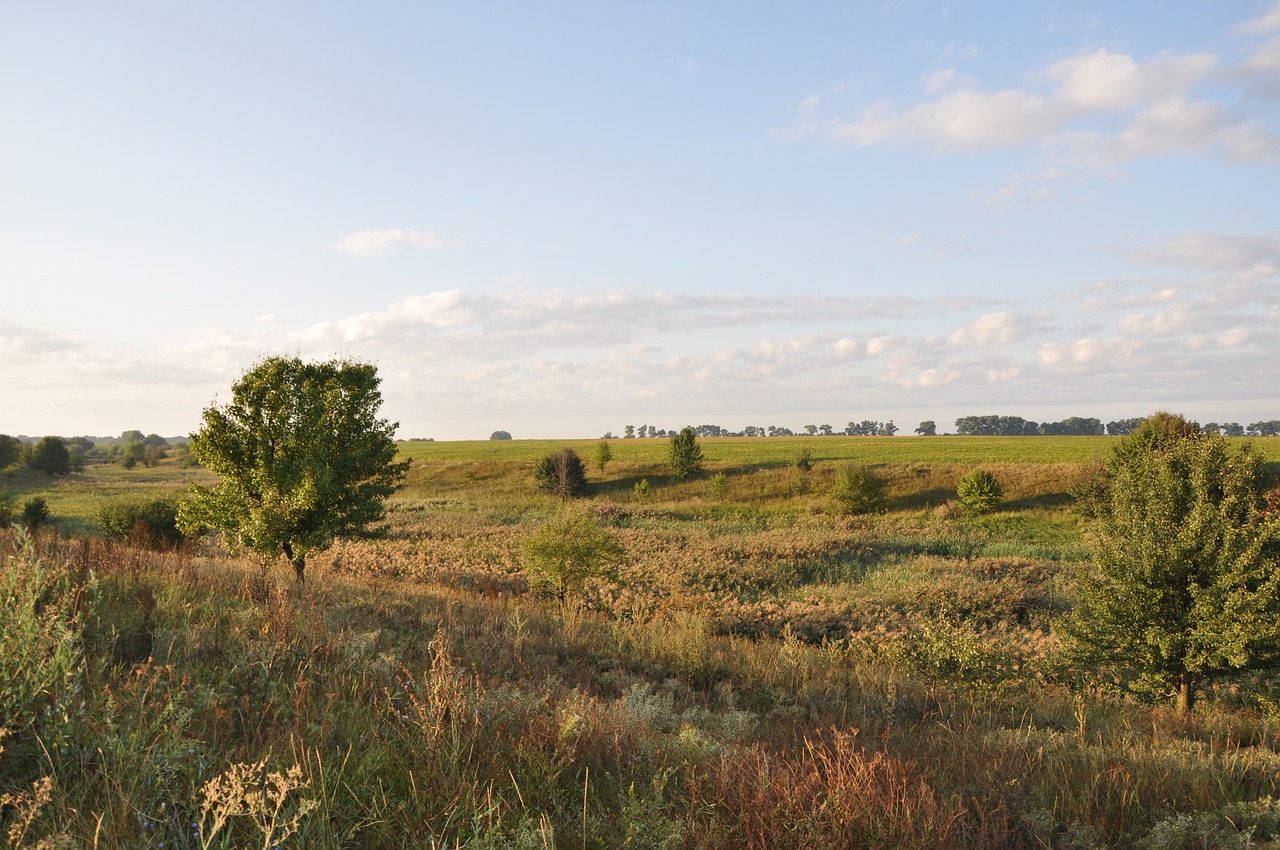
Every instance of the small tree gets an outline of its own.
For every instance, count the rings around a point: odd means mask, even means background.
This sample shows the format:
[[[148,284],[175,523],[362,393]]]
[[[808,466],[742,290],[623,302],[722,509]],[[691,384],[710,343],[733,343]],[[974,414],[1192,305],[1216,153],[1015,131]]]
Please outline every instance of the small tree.
[[[799,448],[793,458],[793,466],[803,473],[807,473],[811,471],[814,465],[812,449],[807,446]]]
[[[512,436],[508,431],[502,430],[497,430],[492,432],[489,438],[491,440],[513,440]]]
[[[20,523],[30,530],[35,529],[46,524],[51,516],[46,500],[42,497],[32,497],[24,502],[23,508],[20,517]]]
[[[922,436],[936,436],[936,422],[932,420],[926,420],[921,422],[915,430],[915,434]]]
[[[202,428],[191,437],[192,450],[204,466],[222,478],[212,489],[194,484],[179,509],[179,527],[188,535],[209,528],[228,533],[230,541],[266,558],[283,552],[302,582],[308,553],[328,548],[334,540],[374,536],[373,525],[384,517],[384,502],[407,472],[410,461],[396,461],[397,449],[392,437],[398,424],[376,417],[382,401],[376,367],[347,359],[308,364],[297,358],[272,357],[259,362],[233,385],[231,403],[205,409]]]
[[[584,466],[579,456],[571,449],[565,448],[559,451],[547,454],[536,463],[534,473],[535,480],[540,491],[566,499],[581,495],[585,492],[587,484]]]
[[[1077,577],[1078,603],[1062,626],[1071,656],[1082,666],[1119,681],[1124,688],[1149,699],[1175,695],[1179,713],[1191,712],[1199,684],[1249,671],[1280,669],[1280,513],[1268,504],[1264,490],[1264,463],[1249,445],[1237,454],[1218,434],[1203,434],[1180,418],[1162,414],[1142,424],[1115,449],[1108,465],[1109,504],[1098,525],[1098,542],[1093,563],[1082,566]]]
[[[594,459],[598,471],[603,475],[607,465],[613,458],[613,453],[608,439],[601,439],[595,448]]]
[[[679,432],[671,436],[669,443],[667,464],[672,473],[678,478],[687,478],[702,469],[703,460],[702,449],[698,443],[695,430],[690,426],[686,426]]]
[[[34,469],[44,472],[50,475],[65,475],[70,473],[70,454],[64,441],[61,437],[53,436],[45,436],[29,450],[26,460],[27,465]]]
[[[837,467],[834,486],[830,494],[833,505],[838,512],[854,515],[883,512],[887,503],[887,481],[874,473],[870,467],[864,464],[849,463]]]
[[[548,591],[563,605],[580,598],[589,579],[611,575],[613,567],[622,556],[623,550],[606,529],[598,526],[585,511],[569,510],[537,529],[523,544],[524,564],[534,587]]]
[[[988,513],[998,506],[1003,496],[1002,488],[993,474],[983,469],[975,469],[960,479],[957,485],[957,496],[962,507],[973,513]]]

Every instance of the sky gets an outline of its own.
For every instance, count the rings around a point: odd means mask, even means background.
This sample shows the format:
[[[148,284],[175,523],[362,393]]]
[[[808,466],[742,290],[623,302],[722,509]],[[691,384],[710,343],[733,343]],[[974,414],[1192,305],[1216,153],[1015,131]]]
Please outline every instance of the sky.
[[[1110,3],[913,2],[368,2],[127,2],[0,5],[0,433],[111,436],[131,428],[173,437],[198,429],[203,408],[229,400],[232,383],[262,357],[349,358],[378,366],[386,416],[402,438],[483,439],[499,428],[518,438],[596,437],[629,424],[788,427],[893,419],[905,434],[927,419],[950,431],[957,416],[998,414],[1042,421],[1089,415],[1105,421],[1169,409],[1201,420],[1250,422],[1280,417],[1280,0],[1216,0]]]

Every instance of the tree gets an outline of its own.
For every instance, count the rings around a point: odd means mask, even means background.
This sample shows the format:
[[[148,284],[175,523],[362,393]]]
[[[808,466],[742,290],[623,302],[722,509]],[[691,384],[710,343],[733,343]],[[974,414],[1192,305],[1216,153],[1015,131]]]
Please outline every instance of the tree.
[[[957,494],[960,504],[967,510],[974,513],[988,513],[998,505],[1003,495],[1002,488],[993,474],[985,470],[975,469],[962,478],[957,485]]]
[[[22,442],[15,437],[5,434],[0,434],[0,468],[7,467],[15,462],[20,458],[22,450]]]
[[[679,432],[670,436],[667,465],[677,478],[686,478],[702,469],[703,457],[701,447],[698,443],[694,429],[687,425]]]
[[[588,579],[610,575],[612,567],[623,554],[623,548],[584,511],[570,510],[537,529],[523,544],[524,564],[534,586],[547,590],[563,604],[582,594]]]
[[[512,440],[512,435],[508,432],[504,430],[497,430],[492,432],[489,438],[491,440]]]
[[[1147,699],[1175,695],[1179,713],[1191,712],[1200,684],[1243,672],[1280,669],[1280,512],[1269,507],[1264,492],[1264,463],[1250,445],[1235,453],[1220,434],[1205,434],[1180,417],[1158,413],[1117,446],[1107,464],[1109,503],[1099,522],[1094,563],[1082,567],[1077,577],[1078,601],[1063,627],[1073,659]]]
[[[584,465],[576,452],[569,448],[565,448],[558,451],[547,454],[536,463],[534,473],[535,480],[540,491],[566,499],[580,495],[585,491],[587,483]]]
[[[28,466],[51,475],[64,475],[70,473],[70,454],[63,439],[56,436],[45,436],[30,449],[26,462]]]
[[[921,422],[915,430],[915,434],[922,436],[936,436],[936,422],[932,420],[926,420]]]
[[[293,566],[298,580],[303,581],[307,554],[327,548],[334,540],[375,536],[372,526],[384,517],[384,502],[406,474],[410,461],[397,461],[393,437],[397,424],[377,417],[382,400],[375,366],[345,359],[309,364],[297,358],[270,357],[259,362],[233,385],[230,404],[205,408],[202,428],[190,438],[193,452],[204,466],[222,478],[212,489],[194,484],[179,510],[179,527],[188,535],[205,528],[226,532],[232,541],[265,559],[281,552]]]
[[[602,439],[597,444],[594,455],[594,460],[599,472],[603,474],[608,463],[612,460],[613,456],[612,450],[608,439]]]

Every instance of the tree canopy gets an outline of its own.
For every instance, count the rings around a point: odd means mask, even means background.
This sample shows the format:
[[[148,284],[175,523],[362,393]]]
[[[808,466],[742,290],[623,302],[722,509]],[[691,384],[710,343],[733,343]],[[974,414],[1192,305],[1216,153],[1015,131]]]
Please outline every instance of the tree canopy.
[[[191,436],[192,450],[202,464],[222,478],[212,489],[194,484],[180,508],[180,525],[187,534],[205,527],[227,533],[231,541],[266,558],[283,553],[303,580],[307,554],[329,547],[335,539],[370,536],[384,515],[384,502],[405,475],[410,461],[396,461],[395,423],[377,417],[382,400],[375,366],[348,360],[308,363],[297,358],[272,357],[257,363],[232,386],[232,402],[205,408],[201,430]]]
[[[1074,658],[1136,693],[1153,698],[1175,694],[1180,712],[1190,712],[1199,685],[1240,672],[1280,667],[1280,514],[1267,508],[1262,458],[1248,446],[1237,452],[1220,435],[1204,433],[1180,417],[1160,413],[1142,424],[1114,450],[1107,467],[1107,500],[1099,526],[1095,560],[1078,575],[1078,603],[1064,626]]]

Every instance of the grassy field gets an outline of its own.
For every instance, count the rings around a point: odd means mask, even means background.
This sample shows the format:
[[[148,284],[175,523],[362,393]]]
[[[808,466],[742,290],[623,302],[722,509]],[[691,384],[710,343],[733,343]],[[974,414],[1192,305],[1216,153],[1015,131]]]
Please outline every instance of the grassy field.
[[[1106,438],[831,438],[704,439],[707,470],[688,481],[666,475],[666,440],[617,440],[603,473],[590,463],[595,441],[501,441],[401,444],[414,466],[391,505],[386,539],[340,544],[312,559],[306,586],[206,542],[162,553],[90,536],[100,503],[179,491],[198,470],[97,467],[62,480],[16,475],[6,482],[15,498],[46,497],[54,528],[25,550],[13,532],[0,533],[10,617],[32,596],[47,615],[42,630],[0,629],[0,659],[20,659],[62,683],[28,716],[0,746],[0,790],[13,846],[132,847],[817,848],[1280,847],[1280,689],[1269,679],[1232,680],[1205,693],[1193,718],[1122,698],[1065,667],[1052,625],[1073,603],[1073,571],[1089,559],[1089,523],[1074,509],[1072,492],[1114,442]],[[590,585],[582,608],[565,608],[530,591],[521,544],[564,506],[533,489],[533,461],[565,445],[580,451],[592,474],[582,507],[624,547],[616,576]],[[888,512],[871,517],[842,517],[828,497],[839,462],[869,463],[890,482]],[[998,511],[977,517],[955,509],[955,481],[977,465],[995,472],[1006,494]],[[35,668],[10,660],[0,680],[1,709]],[[805,473],[792,462],[805,446],[816,465]],[[1280,440],[1256,440],[1275,464]]]

